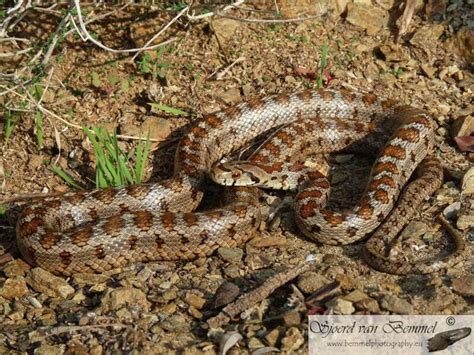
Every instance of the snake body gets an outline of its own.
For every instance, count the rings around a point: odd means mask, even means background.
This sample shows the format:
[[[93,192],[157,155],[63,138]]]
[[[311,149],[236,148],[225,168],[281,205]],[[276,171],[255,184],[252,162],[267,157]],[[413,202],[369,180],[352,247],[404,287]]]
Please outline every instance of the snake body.
[[[273,139],[255,157],[260,156],[261,167],[274,171],[279,165],[269,165],[264,152],[273,150],[286,151],[299,158],[287,163],[301,170],[294,178],[305,186],[296,195],[297,224],[308,237],[332,244],[345,244],[354,242],[373,230],[391,211],[401,190],[413,171],[428,155],[432,148],[433,124],[428,116],[423,112],[371,94],[357,94],[344,90],[319,90],[255,99],[204,117],[196,122],[181,140],[177,149],[173,178],[156,183],[101,190],[74,192],[36,202],[23,209],[17,224],[17,240],[20,252],[29,263],[40,266],[57,274],[69,275],[78,272],[101,272],[133,262],[155,260],[184,260],[210,255],[220,246],[237,246],[252,237],[261,219],[257,198],[252,189],[238,189],[226,207],[200,212],[193,212],[199,204],[206,189],[206,178],[215,163],[270,129],[280,127],[275,137],[278,147]],[[301,167],[301,155],[320,147],[331,145],[334,151],[360,141],[363,137],[386,136],[389,131],[392,135],[376,160],[367,190],[361,201],[351,213],[337,213],[324,208],[324,198],[329,187],[324,178]],[[380,268],[390,272],[411,272],[388,261],[380,256]],[[423,181],[434,188],[442,178],[435,173]],[[317,144],[312,142],[310,127],[319,127]],[[379,141],[367,138],[365,143],[381,147]],[[374,253],[380,254],[381,245],[374,244]],[[380,126],[391,127],[387,131]],[[294,153],[296,145],[299,154]]]

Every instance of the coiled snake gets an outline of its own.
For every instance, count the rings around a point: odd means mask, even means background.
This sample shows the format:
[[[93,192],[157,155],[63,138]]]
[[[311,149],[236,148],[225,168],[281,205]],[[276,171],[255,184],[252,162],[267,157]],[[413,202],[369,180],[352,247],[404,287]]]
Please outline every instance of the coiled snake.
[[[137,261],[191,259],[209,255],[219,247],[240,245],[253,236],[261,218],[257,195],[252,188],[238,188],[226,207],[202,212],[193,212],[199,204],[206,188],[206,178],[215,163],[270,129],[280,127],[274,137],[246,163],[214,167],[213,178],[225,184],[235,185],[244,176],[242,184],[280,181],[280,186],[269,184],[260,186],[298,189],[295,206],[297,224],[307,237],[329,244],[346,244],[355,242],[374,230],[381,222],[386,220],[367,244],[367,260],[376,268],[393,273],[427,273],[449,266],[464,256],[463,240],[456,238],[457,250],[450,258],[433,263],[429,260],[411,266],[398,256],[390,256],[385,252],[386,244],[406,223],[417,204],[439,187],[442,181],[442,170],[436,159],[430,155],[434,133],[432,121],[424,112],[372,94],[356,94],[343,90],[319,90],[255,99],[204,117],[194,124],[177,146],[174,177],[158,183],[80,192],[69,192],[59,197],[46,198],[23,209],[17,224],[17,240],[20,251],[27,261],[58,274],[69,275],[78,272],[101,272]],[[381,149],[373,167],[367,188],[360,202],[352,211],[340,213],[324,209],[329,183],[322,175],[303,166],[304,155],[310,152],[329,152],[360,144]],[[390,214],[404,186],[417,166],[421,175],[404,190],[394,211]],[[271,155],[278,156],[277,164]]]

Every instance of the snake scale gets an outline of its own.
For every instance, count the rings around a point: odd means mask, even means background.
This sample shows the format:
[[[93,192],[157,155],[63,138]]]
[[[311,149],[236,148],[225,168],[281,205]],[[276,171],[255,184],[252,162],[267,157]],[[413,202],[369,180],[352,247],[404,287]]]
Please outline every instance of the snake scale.
[[[348,244],[359,240],[383,223],[367,244],[366,255],[369,263],[382,271],[399,274],[432,272],[453,264],[463,258],[465,249],[462,239],[455,237],[456,249],[454,255],[435,262],[427,260],[410,266],[400,255],[388,255],[386,246],[406,223],[418,204],[442,184],[442,168],[431,154],[434,134],[433,122],[425,112],[400,104],[396,100],[380,98],[373,94],[324,89],[254,99],[206,116],[195,122],[179,143],[175,159],[175,171],[170,179],[155,183],[100,190],[70,192],[33,203],[23,210],[17,224],[17,243],[24,258],[31,264],[40,266],[57,274],[69,275],[79,272],[101,272],[126,265],[132,262],[158,260],[187,260],[210,255],[220,246],[233,247],[243,243],[253,236],[261,220],[258,196],[254,188],[242,187],[233,189],[226,207],[193,213],[198,206],[206,189],[206,177],[210,174],[225,185],[236,185],[243,164],[224,169],[224,175],[231,170],[231,178],[226,181],[213,172],[219,169],[220,160],[273,128],[279,128],[275,135],[251,158],[243,175],[251,178],[250,185],[263,178],[253,174],[255,170],[269,174],[269,180],[280,183],[258,186],[298,190],[295,200],[296,223],[308,238],[330,244]],[[335,212],[324,207],[330,185],[324,176],[303,166],[302,161],[307,153],[337,151],[360,143],[380,150],[369,178],[368,186],[359,203],[351,211]],[[402,189],[418,165],[419,177]]]

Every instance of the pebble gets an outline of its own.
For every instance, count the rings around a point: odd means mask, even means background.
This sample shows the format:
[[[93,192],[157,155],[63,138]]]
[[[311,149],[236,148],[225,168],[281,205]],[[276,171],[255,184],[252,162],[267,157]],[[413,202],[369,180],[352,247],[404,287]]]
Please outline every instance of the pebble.
[[[342,297],[344,299],[350,302],[355,303],[368,298],[370,297],[362,291],[358,289],[357,289]]]
[[[182,332],[189,328],[191,324],[184,316],[180,314],[175,314],[177,315],[173,315],[169,318],[161,323],[161,327],[165,330],[169,331],[170,332]]]
[[[290,310],[283,315],[283,320],[286,326],[290,327],[293,326],[297,326],[301,324],[301,318],[299,312],[296,310]]]
[[[272,330],[265,336],[265,338],[267,342],[270,346],[275,346],[277,342],[280,335],[280,332],[278,328],[276,328]]]
[[[299,276],[297,283],[298,288],[303,292],[309,294],[314,292],[324,286],[330,283],[329,279],[315,272],[310,271],[303,274]]]
[[[455,202],[447,206],[443,211],[443,215],[449,220],[455,219],[457,215],[461,206],[461,203],[459,202]]]
[[[375,299],[371,298],[365,298],[354,303],[355,308],[359,310],[365,310],[369,312],[371,314],[380,314],[381,312],[378,302]]]
[[[469,275],[454,279],[452,282],[452,287],[455,292],[465,297],[474,297],[474,277],[473,275]]]
[[[216,292],[214,299],[214,308],[218,308],[223,306],[235,300],[240,293],[240,288],[236,285],[233,283],[225,281],[225,282],[220,285]]]
[[[382,300],[381,304],[381,307],[389,311],[394,313],[403,315],[408,314],[412,314],[414,313],[414,309],[412,305],[408,302],[407,301],[393,295],[385,295]]]
[[[35,290],[41,293],[43,293],[51,297],[59,297],[65,299],[69,296],[75,292],[74,288],[68,284],[65,280],[61,278],[56,276],[49,272],[41,268],[34,268],[29,271],[26,280],[29,285]]]
[[[281,350],[290,353],[294,352],[300,348],[304,343],[304,338],[299,329],[295,327],[290,327],[286,332],[282,340],[281,345],[282,343]]]
[[[206,300],[202,297],[192,292],[187,292],[185,298],[186,302],[197,309],[202,309],[202,308],[206,302]]]
[[[249,349],[254,349],[263,348],[265,346],[260,339],[256,338],[257,337],[253,337],[249,339],[248,345]]]
[[[55,345],[50,345],[46,343],[44,343],[34,350],[34,354],[37,355],[61,355],[65,353],[66,346],[65,344]]]
[[[346,290],[350,290],[354,289],[355,285],[354,284],[354,279],[349,276],[348,275],[343,273],[340,273],[336,275],[335,280],[339,282],[341,288]]]
[[[224,260],[231,263],[236,264],[240,263],[242,259],[243,255],[243,250],[239,248],[235,248],[219,247],[217,251],[218,255]]]
[[[25,262],[21,259],[15,259],[4,266],[2,270],[3,272],[7,278],[12,278],[16,276],[25,276],[26,272],[31,269],[31,266]]]
[[[334,314],[349,315],[353,313],[354,313],[355,309],[352,303],[340,297],[337,297],[326,303],[325,306],[334,312]]]
[[[225,275],[231,278],[236,278],[240,277],[240,270],[238,266],[234,265],[230,265],[226,267],[225,267],[223,271]]]
[[[74,274],[73,278],[76,284],[81,285],[79,286],[90,285],[95,285],[107,282],[110,278],[108,275],[104,274],[79,273],[78,273]]]
[[[360,27],[366,29],[368,34],[372,35],[380,31],[380,29],[386,25],[388,17],[386,11],[382,9],[374,7],[370,5],[353,3],[349,3],[347,6],[347,12],[346,21],[352,24]]]
[[[25,295],[29,292],[25,279],[20,276],[15,278],[8,278],[0,289],[0,296],[9,299],[19,298]]]
[[[121,288],[114,289],[106,293],[102,298],[101,303],[101,307],[104,311],[115,310],[119,309],[125,306],[139,307],[146,311],[149,311],[150,305],[144,292],[138,289],[130,287],[119,287]]]

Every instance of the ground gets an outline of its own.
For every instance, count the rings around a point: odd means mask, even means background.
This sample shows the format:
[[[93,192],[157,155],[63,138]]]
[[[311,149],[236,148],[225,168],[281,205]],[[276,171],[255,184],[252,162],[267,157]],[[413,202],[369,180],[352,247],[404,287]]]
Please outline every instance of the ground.
[[[0,202],[22,194],[62,192],[73,189],[50,169],[55,163],[89,189],[94,187],[95,161],[91,144],[77,126],[101,126],[127,137],[119,141],[124,150],[136,145],[136,138],[150,130],[154,141],[146,177],[150,183],[171,176],[177,140],[197,117],[255,97],[316,87],[342,88],[385,95],[426,110],[437,122],[436,152],[446,171],[445,184],[429,201],[425,202],[405,233],[440,239],[435,246],[450,244],[450,239],[435,217],[460,197],[462,175],[472,166],[472,155],[459,151],[452,137],[453,122],[472,114],[473,76],[469,67],[468,38],[472,3],[444,2],[440,10],[433,1],[415,15],[406,35],[396,40],[394,22],[371,23],[374,19],[357,19],[357,8],[342,16],[305,12],[290,15],[313,18],[285,23],[245,22],[214,16],[198,20],[179,19],[157,41],[177,39],[163,48],[132,60],[132,55],[111,53],[72,34],[59,41],[40,79],[45,93],[40,104],[54,115],[43,114],[43,145],[38,146],[37,106],[27,105],[15,115],[13,131],[6,137],[6,108],[3,122]],[[345,314],[474,314],[472,291],[467,290],[474,270],[472,257],[445,272],[423,276],[394,276],[372,270],[362,259],[363,242],[343,247],[319,245],[303,237],[293,222],[291,210],[285,210],[247,245],[218,251],[211,257],[190,262],[140,264],[99,275],[77,275],[57,278],[24,264],[15,246],[15,217],[23,202],[4,205],[0,217],[0,298],[0,352],[81,353],[125,352],[146,350],[157,353],[187,349],[186,353],[217,353],[222,334],[235,331],[244,337],[229,352],[246,353],[267,345],[290,353],[307,351],[306,313],[330,311]],[[140,47],[179,12],[180,7],[152,9],[143,5],[123,8],[87,8],[90,16],[113,10],[111,14],[88,25],[89,31],[101,42],[112,48]],[[311,272],[302,275],[220,329],[210,329],[205,321],[219,312],[215,307],[216,292],[223,298],[236,291],[216,291],[225,281],[239,286],[241,294],[257,287],[268,277],[302,262],[308,254],[315,254],[318,260]],[[362,194],[371,159],[338,153],[330,158],[335,189],[331,203],[346,208]],[[24,38],[46,47],[64,15],[33,11],[9,35]],[[275,18],[274,6],[258,4],[253,12],[229,8],[224,14],[244,18]],[[22,88],[6,80],[1,89],[16,88],[0,97],[4,106],[20,108]],[[32,58],[20,55],[2,60],[2,73],[16,73]],[[337,287],[323,298],[308,298],[317,290],[337,280]],[[189,113],[177,116],[150,107],[150,101]],[[374,8],[385,16],[398,14],[385,3]],[[18,51],[17,47],[2,43],[2,51]],[[282,199],[282,193],[268,193]]]

